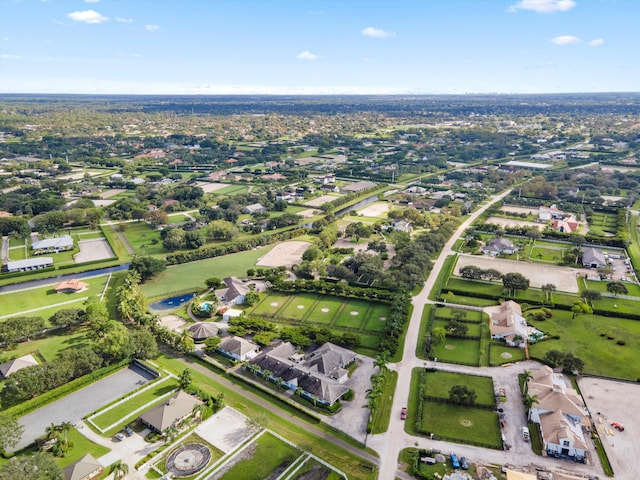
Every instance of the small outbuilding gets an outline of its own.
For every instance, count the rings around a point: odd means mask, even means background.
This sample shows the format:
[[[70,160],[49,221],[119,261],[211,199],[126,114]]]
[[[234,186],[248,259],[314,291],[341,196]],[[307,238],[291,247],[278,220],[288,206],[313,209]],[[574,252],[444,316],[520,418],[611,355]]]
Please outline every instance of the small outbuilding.
[[[188,327],[188,331],[190,332],[192,337],[195,342],[202,342],[210,337],[216,336],[218,332],[218,328],[214,324],[207,322],[198,322]]]
[[[223,312],[223,321],[228,321],[233,318],[237,318],[241,316],[242,316],[243,312],[242,310],[234,309],[227,309],[227,310]]]
[[[90,480],[102,474],[104,470],[103,466],[89,453],[76,462],[64,468],[63,475],[65,480]]]
[[[589,268],[598,268],[607,264],[607,261],[605,257],[604,253],[601,249],[590,247],[582,247],[582,263],[584,267]]]
[[[29,354],[0,364],[0,373],[3,378],[7,378],[13,373],[17,371],[31,366],[38,365],[38,363],[32,355]]]
[[[55,289],[57,293],[75,293],[87,290],[89,285],[87,283],[79,281],[78,279],[71,279],[66,281],[61,282],[55,285]]]
[[[217,348],[218,351],[223,354],[238,361],[246,361],[251,359],[258,355],[260,348],[258,344],[240,337],[231,336],[223,340]]]

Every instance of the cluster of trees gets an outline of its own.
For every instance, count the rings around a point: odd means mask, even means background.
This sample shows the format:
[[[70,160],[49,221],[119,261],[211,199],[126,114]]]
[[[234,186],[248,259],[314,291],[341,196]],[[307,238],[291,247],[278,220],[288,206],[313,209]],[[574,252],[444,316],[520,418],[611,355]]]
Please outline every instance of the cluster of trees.
[[[466,405],[470,406],[475,404],[477,396],[476,392],[472,389],[464,385],[455,385],[450,388],[449,393],[449,401],[456,404]]]
[[[460,268],[459,273],[461,277],[466,279],[473,280],[478,280],[497,281],[503,279],[503,274],[495,269],[483,269],[479,267],[472,265],[468,265]]]
[[[544,362],[553,368],[562,368],[564,372],[569,373],[576,371],[582,371],[584,364],[583,360],[575,356],[571,353],[566,353],[556,350],[549,350],[544,357]]]
[[[26,341],[45,330],[45,321],[40,317],[32,317],[20,316],[10,318],[0,323],[0,344],[5,345],[11,344],[20,341]]]
[[[371,389],[367,390],[366,397],[368,400],[368,407],[370,411],[370,419],[367,425],[367,433],[371,433],[373,420],[372,420],[375,416],[384,391],[385,378],[388,371],[387,365],[389,361],[389,352],[383,351],[374,359],[374,366],[378,367],[379,369],[377,373],[371,376]]]
[[[97,229],[103,212],[96,208],[90,208],[94,205],[91,202],[91,207],[81,208],[74,208],[63,210],[57,210],[44,213],[35,216],[31,221],[34,231],[45,233],[55,233],[66,227],[89,225],[93,230]]]

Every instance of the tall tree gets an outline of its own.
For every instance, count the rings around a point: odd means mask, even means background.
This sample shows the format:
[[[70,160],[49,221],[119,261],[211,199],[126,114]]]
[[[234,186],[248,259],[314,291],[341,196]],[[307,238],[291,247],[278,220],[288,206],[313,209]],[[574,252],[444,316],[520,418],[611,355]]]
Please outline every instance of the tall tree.
[[[31,455],[19,456],[6,463],[6,464],[0,471],[0,480],[63,480],[63,476],[62,471],[52,456],[44,453],[36,453]]]
[[[624,283],[619,281],[611,281],[613,282],[608,282],[606,287],[608,292],[612,293],[616,296],[620,294],[625,295],[628,293],[628,290]]]
[[[20,440],[24,430],[23,426],[19,424],[16,418],[4,412],[0,412],[0,450],[4,450],[15,447]]]
[[[503,276],[502,280],[504,287],[507,291],[509,296],[515,296],[519,290],[523,291],[529,289],[529,280],[521,274],[514,272],[510,272]]]

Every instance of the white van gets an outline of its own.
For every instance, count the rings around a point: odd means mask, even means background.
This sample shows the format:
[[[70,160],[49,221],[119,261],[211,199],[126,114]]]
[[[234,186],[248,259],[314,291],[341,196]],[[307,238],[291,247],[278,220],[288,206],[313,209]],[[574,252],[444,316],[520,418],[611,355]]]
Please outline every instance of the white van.
[[[527,441],[527,443],[530,439],[530,433],[528,427],[522,427],[522,434],[524,441]]]

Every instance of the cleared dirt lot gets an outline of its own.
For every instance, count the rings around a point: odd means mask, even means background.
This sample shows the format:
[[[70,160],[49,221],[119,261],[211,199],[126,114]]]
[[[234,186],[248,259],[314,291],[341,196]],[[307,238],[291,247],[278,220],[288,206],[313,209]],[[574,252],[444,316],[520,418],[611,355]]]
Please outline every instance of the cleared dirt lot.
[[[256,265],[263,267],[274,267],[283,266],[290,267],[295,264],[300,264],[302,257],[302,255],[312,243],[299,241],[288,241],[277,245],[268,253],[259,259]]]
[[[366,217],[375,217],[380,216],[384,214],[390,210],[390,205],[387,203],[377,203],[368,206],[358,211],[358,213]]]
[[[533,214],[537,213],[539,209],[534,207],[524,207],[518,206],[506,205],[502,207],[501,206],[500,211],[508,213],[523,214]]]
[[[115,188],[117,189],[109,189],[104,191],[100,193],[99,197],[103,199],[107,199],[111,197],[115,196],[126,191],[126,189],[119,189]]]
[[[106,239],[95,239],[91,240],[86,240],[78,242],[80,252],[75,255],[74,258],[75,263],[80,263],[104,259],[113,258],[115,255]]]
[[[229,453],[253,435],[256,432],[247,426],[247,422],[248,418],[236,410],[230,407],[225,407],[196,428],[195,432],[207,441],[225,453]]]
[[[316,198],[304,203],[304,205],[306,205],[312,207],[318,207],[323,205],[334,200],[339,197],[328,195],[324,195],[317,198]]]
[[[313,209],[307,209],[296,213],[306,218],[310,218],[315,216],[319,214],[320,212],[319,210]]]
[[[578,384],[599,434],[613,468],[616,479],[627,480],[638,480],[640,473],[640,443],[637,436],[640,431],[640,417],[637,413],[640,408],[640,385],[636,384],[588,377],[578,377]],[[618,422],[626,428],[622,433],[610,426],[611,422]]]
[[[500,225],[504,227],[511,226],[521,226],[534,227],[542,230],[546,225],[544,224],[522,220],[512,219],[511,218],[495,217],[491,216],[486,221],[487,224],[493,224]]]
[[[486,256],[481,256],[461,255],[456,265],[455,274],[458,275],[461,268],[469,265],[473,265],[483,269],[493,268],[504,274],[512,272],[521,274],[530,280],[530,286],[538,288],[547,283],[551,283],[555,285],[558,291],[576,293],[579,291],[577,280],[577,276],[588,274],[590,270],[579,268],[572,268],[524,262],[502,259]]]
[[[230,186],[228,184],[216,183],[203,182],[199,182],[195,185],[199,187],[205,192],[203,193],[210,193],[219,190],[228,186]]]

